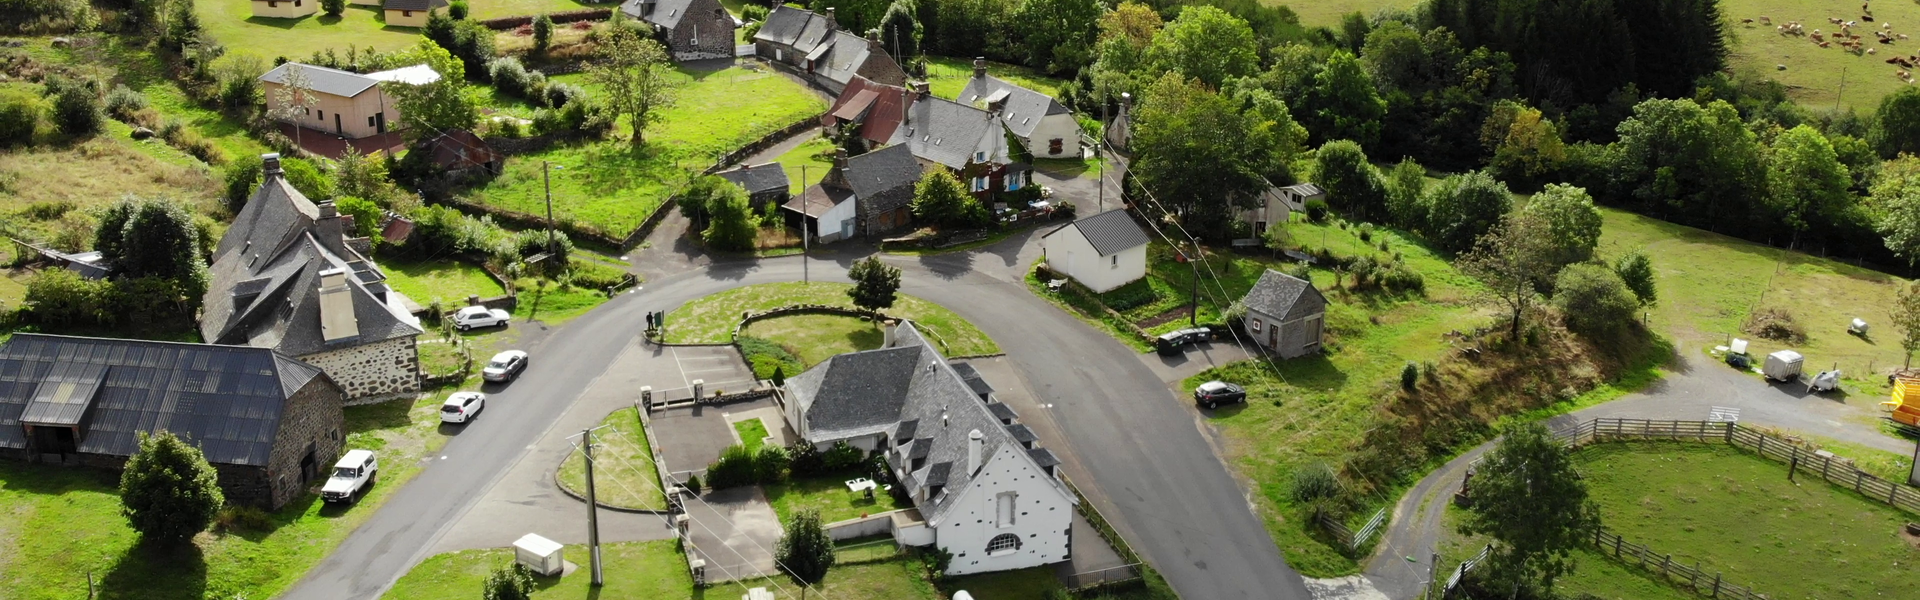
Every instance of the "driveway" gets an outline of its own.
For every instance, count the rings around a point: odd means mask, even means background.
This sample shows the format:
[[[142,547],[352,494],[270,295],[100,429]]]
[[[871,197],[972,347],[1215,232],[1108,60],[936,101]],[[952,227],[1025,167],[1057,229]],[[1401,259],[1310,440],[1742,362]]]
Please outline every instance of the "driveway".
[[[706,575],[709,583],[714,583],[769,576],[777,573],[773,551],[783,531],[778,518],[758,486],[746,486],[706,493],[701,500],[688,502],[689,530],[697,555],[706,562]]]
[[[736,430],[732,427],[730,414],[771,409],[775,406],[770,398],[748,402],[719,405],[699,405],[678,407],[654,412],[650,418],[652,428],[657,438],[654,443],[661,449],[659,459],[669,472],[680,478],[687,472],[704,472],[707,466],[714,462],[727,447],[739,443]]]

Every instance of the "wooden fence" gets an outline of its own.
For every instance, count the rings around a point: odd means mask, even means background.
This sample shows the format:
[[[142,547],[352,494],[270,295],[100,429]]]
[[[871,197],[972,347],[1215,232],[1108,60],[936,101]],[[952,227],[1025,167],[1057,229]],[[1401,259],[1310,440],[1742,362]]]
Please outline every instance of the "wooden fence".
[[[1600,528],[1594,532],[1592,542],[1602,553],[1609,554],[1624,564],[1637,564],[1641,569],[1651,572],[1657,572],[1670,583],[1687,587],[1696,594],[1712,598],[1728,598],[1736,600],[1767,600],[1766,596],[1750,588],[1726,582],[1720,572],[1709,574],[1697,564],[1689,565],[1674,562],[1672,555],[1659,553],[1646,546],[1627,542],[1620,536]]]
[[[1342,523],[1324,514],[1318,516],[1318,523],[1326,532],[1336,538],[1345,548],[1350,553],[1356,552],[1367,543],[1383,528],[1387,521],[1387,509],[1384,507],[1375,512],[1357,533],[1353,531]]]

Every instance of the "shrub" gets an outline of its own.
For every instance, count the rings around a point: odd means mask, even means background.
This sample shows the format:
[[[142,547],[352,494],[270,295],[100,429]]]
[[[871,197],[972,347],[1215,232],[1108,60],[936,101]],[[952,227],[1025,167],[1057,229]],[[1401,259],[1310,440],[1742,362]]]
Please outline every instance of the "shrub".
[[[688,490],[697,495],[702,488],[702,482],[698,475],[690,473],[685,481],[682,485]]]
[[[1309,221],[1316,224],[1325,222],[1330,212],[1328,204],[1324,200],[1317,198],[1307,200],[1304,207]]]
[[[1743,326],[1743,330],[1760,338],[1793,344],[1803,343],[1806,339],[1804,330],[1786,310],[1776,307],[1764,307],[1751,314]]]
[[[534,588],[531,571],[525,566],[517,562],[497,568],[489,574],[483,585],[483,600],[528,600]]]
[[[1638,300],[1612,270],[1600,265],[1583,263],[1569,266],[1561,272],[1556,280],[1554,302],[1563,314],[1569,329],[1590,337],[1611,336],[1633,325]]]
[[[1655,281],[1655,274],[1649,258],[1639,251],[1632,251],[1618,259],[1614,266],[1615,271],[1626,285],[1635,295],[1642,304],[1650,305],[1657,301],[1657,287]]]
[[[785,480],[789,472],[790,464],[790,458],[782,447],[774,445],[762,445],[754,455],[754,476],[756,483],[765,484],[777,483]]]
[[[0,146],[21,145],[30,144],[37,128],[42,110],[40,100],[27,94],[14,91],[0,91]]]
[[[543,13],[535,17],[531,24],[533,43],[532,51],[537,54],[543,54],[550,48],[554,24],[548,15]]]
[[[1108,307],[1116,311],[1126,311],[1153,303],[1158,297],[1148,280],[1144,278],[1100,294],[1101,301]]]
[[[1306,508],[1316,516],[1337,510],[1336,502],[1343,492],[1343,487],[1336,474],[1331,467],[1324,463],[1315,462],[1304,466],[1294,472],[1290,485],[1290,495],[1294,502]]]
[[[822,457],[825,468],[830,472],[841,471],[852,468],[860,463],[863,459],[864,452],[858,448],[852,446],[843,440],[835,443]]]
[[[469,13],[469,4],[464,0],[455,0],[449,4],[448,16],[455,20],[462,20],[466,19]]]
[[[116,85],[106,98],[105,107],[108,114],[117,120],[132,123],[136,113],[148,107],[148,101],[143,94],[124,85]]]
[[[1401,386],[1404,391],[1411,392],[1415,391],[1417,387],[1419,375],[1419,370],[1414,362],[1408,361],[1403,368],[1401,375]]]
[[[487,63],[488,77],[496,89],[511,96],[524,98],[528,96],[528,87],[531,82],[532,75],[516,57],[499,57]]]
[[[343,14],[346,4],[345,0],[320,0],[320,5],[323,12],[326,16],[338,17]]]
[[[531,127],[533,135],[547,135],[568,130],[561,111],[542,108],[534,111],[531,119],[532,123]]]
[[[228,505],[219,511],[214,520],[214,524],[223,531],[245,530],[261,532],[270,531],[274,528],[275,524],[271,514],[257,507],[240,505]]]
[[[97,82],[91,79],[73,79],[58,77],[49,77],[46,82],[46,95],[52,99],[53,121],[58,131],[71,136],[88,136],[99,132],[104,119]]]
[[[542,100],[548,107],[557,109],[568,106],[575,101],[585,97],[584,89],[576,85],[550,82],[545,86]]]
[[[182,543],[206,529],[224,504],[224,497],[218,486],[215,471],[198,448],[188,444],[169,432],[162,431],[153,435],[141,435],[139,447],[127,461],[119,486],[124,516],[143,539],[161,543]]]
[[[786,449],[789,460],[789,470],[792,475],[804,477],[822,474],[827,472],[823,456],[812,444],[803,440],[792,442]]]
[[[725,449],[717,460],[710,464],[707,470],[708,483],[714,491],[753,484],[755,479],[754,454],[741,445],[733,445]]]

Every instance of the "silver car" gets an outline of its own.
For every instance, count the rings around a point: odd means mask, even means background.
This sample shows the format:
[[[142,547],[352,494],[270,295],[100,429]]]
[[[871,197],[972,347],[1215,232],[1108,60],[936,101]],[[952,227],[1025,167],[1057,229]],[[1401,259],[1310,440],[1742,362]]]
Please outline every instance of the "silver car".
[[[483,380],[490,382],[509,382],[517,378],[526,367],[529,359],[527,352],[516,350],[510,350],[496,354],[482,370]]]

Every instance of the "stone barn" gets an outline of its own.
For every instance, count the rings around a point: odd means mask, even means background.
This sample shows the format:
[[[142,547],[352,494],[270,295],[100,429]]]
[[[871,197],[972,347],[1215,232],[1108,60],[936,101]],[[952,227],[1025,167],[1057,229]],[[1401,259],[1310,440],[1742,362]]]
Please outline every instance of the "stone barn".
[[[1269,269],[1241,300],[1248,312],[1242,323],[1245,329],[1258,344],[1277,354],[1284,360],[1320,351],[1324,335],[1324,318],[1327,301],[1309,281]]]

